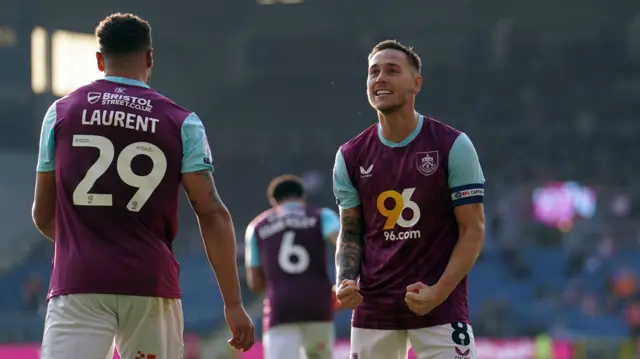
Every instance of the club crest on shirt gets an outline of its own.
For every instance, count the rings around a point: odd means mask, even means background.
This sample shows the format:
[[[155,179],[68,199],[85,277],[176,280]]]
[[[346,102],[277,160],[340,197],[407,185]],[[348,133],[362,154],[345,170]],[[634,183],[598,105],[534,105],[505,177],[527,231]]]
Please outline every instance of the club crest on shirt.
[[[439,155],[438,151],[429,151],[427,152],[420,152],[416,153],[416,165],[419,172],[426,176],[433,174],[437,170],[439,163]]]

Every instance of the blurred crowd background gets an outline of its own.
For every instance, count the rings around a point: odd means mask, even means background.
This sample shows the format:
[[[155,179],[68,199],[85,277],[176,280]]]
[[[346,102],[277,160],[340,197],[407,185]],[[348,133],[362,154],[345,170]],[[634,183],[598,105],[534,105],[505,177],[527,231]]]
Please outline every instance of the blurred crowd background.
[[[375,42],[390,38],[413,46],[422,57],[424,85],[416,105],[419,111],[466,132],[476,145],[487,179],[486,206],[487,234],[485,251],[470,275],[470,298],[475,334],[480,338],[506,339],[543,337],[570,341],[574,358],[634,358],[633,339],[640,337],[640,188],[636,182],[640,173],[640,4],[639,0],[449,0],[265,0],[157,1],[0,0],[0,167],[0,328],[1,343],[39,343],[53,248],[33,227],[30,216],[38,137],[42,118],[51,101],[100,75],[95,68],[93,27],[111,12],[134,12],[152,22],[156,60],[151,84],[157,90],[199,114],[206,125],[214,156],[219,189],[234,217],[239,241],[239,264],[243,264],[242,236],[247,223],[268,205],[264,191],[271,177],[288,172],[303,176],[313,202],[334,208],[330,173],[338,146],[377,120],[365,97],[366,55]],[[223,324],[222,307],[215,281],[205,258],[189,205],[182,201],[181,228],[173,247],[181,265],[186,330],[193,339],[210,340]],[[336,323],[338,336],[348,338],[350,312],[339,313]],[[259,324],[260,300],[246,291],[245,300]],[[193,358],[214,357],[194,352]]]

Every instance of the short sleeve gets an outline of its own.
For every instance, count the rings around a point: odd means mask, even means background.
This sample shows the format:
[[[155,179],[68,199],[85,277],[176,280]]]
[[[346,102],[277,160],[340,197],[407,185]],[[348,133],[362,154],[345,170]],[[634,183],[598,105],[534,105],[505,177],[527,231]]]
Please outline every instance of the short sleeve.
[[[257,235],[256,237],[255,232],[255,228],[253,224],[250,224],[247,228],[245,234],[245,266],[248,268],[260,267],[260,260]]]
[[[482,203],[484,196],[484,186],[485,180],[477,153],[469,137],[465,134],[460,134],[450,149],[448,165],[449,173],[448,181],[453,205],[457,206],[474,203]]]
[[[214,171],[211,152],[203,123],[195,113],[191,113],[185,120],[182,125],[181,132],[183,153],[181,173],[185,173],[201,171]]]
[[[353,185],[348,174],[345,162],[340,149],[339,149],[336,155],[333,171],[333,189],[337,204],[339,205],[340,209],[348,209],[356,207],[361,203],[356,189]]]
[[[45,115],[42,124],[39,145],[37,168],[36,167],[37,172],[47,172],[54,171],[55,167],[55,143],[54,128],[57,118],[56,103],[54,102],[47,111]]]
[[[338,232],[340,228],[340,223],[339,218],[336,212],[328,208],[323,208],[321,212],[321,225],[323,237],[327,239],[334,233]]]

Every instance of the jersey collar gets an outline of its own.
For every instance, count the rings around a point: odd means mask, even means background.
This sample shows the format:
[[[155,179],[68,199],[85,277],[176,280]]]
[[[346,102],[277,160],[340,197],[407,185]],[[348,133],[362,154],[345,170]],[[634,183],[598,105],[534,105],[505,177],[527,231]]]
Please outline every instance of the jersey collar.
[[[386,146],[394,148],[397,147],[405,147],[410,143],[417,137],[421,130],[423,125],[424,120],[424,116],[419,115],[418,122],[415,129],[412,131],[410,135],[400,142],[394,142],[387,139],[383,137],[382,132],[382,127],[378,124],[377,128],[378,136],[379,140]]]
[[[114,76],[105,76],[104,79],[105,80],[118,83],[123,84],[141,87],[147,88],[151,88],[149,86],[143,82],[136,80],[122,77]]]

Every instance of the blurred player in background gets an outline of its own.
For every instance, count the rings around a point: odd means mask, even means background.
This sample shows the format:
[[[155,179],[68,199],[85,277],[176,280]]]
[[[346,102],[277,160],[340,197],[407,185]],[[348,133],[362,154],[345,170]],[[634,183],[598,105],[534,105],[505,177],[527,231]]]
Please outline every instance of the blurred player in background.
[[[375,46],[370,54],[367,85],[369,102],[377,111],[379,122],[342,146],[337,153],[334,170],[334,191],[340,208],[341,230],[337,245],[336,261],[338,282],[338,299],[342,305],[355,308],[352,321],[351,346],[352,359],[406,359],[409,344],[420,359],[475,359],[475,342],[469,319],[466,276],[481,251],[484,235],[483,194],[484,178],[475,149],[466,135],[437,121],[418,114],[414,109],[415,97],[422,87],[421,60],[413,50],[394,41],[384,41]]]
[[[267,195],[273,207],[256,217],[247,228],[245,254],[248,284],[255,293],[267,292],[264,303],[263,338],[265,359],[287,359],[309,358],[327,359],[332,357],[334,339],[333,312],[334,293],[332,287],[333,279],[329,277],[329,256],[333,256],[333,251],[339,228],[339,219],[335,212],[326,208],[316,208],[305,203],[303,185],[297,176],[286,175],[275,178],[269,185]],[[328,243],[331,250],[328,254]]]
[[[42,126],[32,219],[44,236],[54,241],[55,247],[42,348],[42,359],[104,358],[112,348],[114,341],[122,358],[170,359],[181,358],[183,350],[183,318],[178,277],[179,268],[172,251],[172,242],[176,233],[179,188],[181,181],[198,219],[207,255],[216,274],[225,305],[225,316],[233,335],[230,344],[238,349],[248,350],[254,342],[254,328],[242,305],[236,261],[236,245],[231,216],[217,193],[212,176],[212,159],[203,124],[196,114],[183,108],[149,88],[148,81],[153,62],[150,26],[147,22],[132,14],[114,14],[103,20],[95,30],[100,49],[96,55],[98,68],[105,73],[105,78],[79,88],[53,104],[46,113]]]

